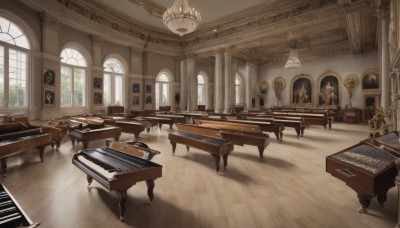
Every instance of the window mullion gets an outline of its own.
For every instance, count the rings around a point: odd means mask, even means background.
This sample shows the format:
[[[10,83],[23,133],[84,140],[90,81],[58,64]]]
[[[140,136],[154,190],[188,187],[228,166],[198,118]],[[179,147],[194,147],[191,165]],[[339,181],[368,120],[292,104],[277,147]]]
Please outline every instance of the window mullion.
[[[9,106],[9,60],[10,62],[9,53],[9,49],[8,47],[4,47],[4,107],[8,108]]]

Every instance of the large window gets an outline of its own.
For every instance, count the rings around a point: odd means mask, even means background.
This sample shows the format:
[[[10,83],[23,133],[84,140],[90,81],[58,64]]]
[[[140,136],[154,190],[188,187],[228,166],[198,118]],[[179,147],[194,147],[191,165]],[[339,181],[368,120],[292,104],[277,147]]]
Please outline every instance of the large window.
[[[29,53],[30,45],[26,35],[18,26],[6,18],[0,17],[0,108],[12,108],[25,107],[29,104],[27,102],[28,68]]]
[[[86,70],[87,64],[86,60],[81,53],[74,49],[67,48],[62,51],[61,56],[61,92],[61,107],[81,107],[86,105]]]
[[[197,93],[198,91],[197,100],[197,104],[200,105],[206,105],[206,84],[205,79],[203,75],[199,74],[197,77]]]
[[[238,73],[235,77],[235,103],[236,105],[243,104],[243,77],[240,75]]]
[[[159,107],[160,106],[166,106],[170,105],[169,99],[169,95],[170,91],[169,92],[170,82],[170,77],[165,73],[160,73],[156,80],[156,85],[155,92],[156,97],[155,101],[157,110]]]
[[[123,82],[124,70],[123,66],[119,60],[112,58],[110,58],[105,61],[103,65],[104,69],[104,91],[103,95],[104,101],[104,105],[123,105]]]

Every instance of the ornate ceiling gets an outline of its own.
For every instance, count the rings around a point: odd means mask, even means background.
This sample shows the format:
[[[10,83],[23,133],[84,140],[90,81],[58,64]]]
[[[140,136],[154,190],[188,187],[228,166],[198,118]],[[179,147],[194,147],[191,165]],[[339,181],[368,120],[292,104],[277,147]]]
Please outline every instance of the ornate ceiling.
[[[359,54],[367,51],[376,48],[378,23],[378,15],[382,16],[383,9],[387,4],[388,0],[236,0],[189,0],[189,5],[196,8],[201,14],[202,21],[199,27],[194,33],[186,35],[182,38],[172,33],[165,28],[161,19],[163,11],[172,5],[173,0],[118,0],[114,1],[104,0],[19,0],[39,11],[45,11],[57,18],[63,23],[116,42],[115,32],[121,33],[119,43],[141,49],[175,56],[184,55],[193,55],[199,58],[212,58],[216,51],[221,50],[230,51],[235,56],[247,61],[254,61],[266,64],[284,62],[287,58],[290,47],[297,47],[301,61],[327,55],[339,55],[347,53]]]

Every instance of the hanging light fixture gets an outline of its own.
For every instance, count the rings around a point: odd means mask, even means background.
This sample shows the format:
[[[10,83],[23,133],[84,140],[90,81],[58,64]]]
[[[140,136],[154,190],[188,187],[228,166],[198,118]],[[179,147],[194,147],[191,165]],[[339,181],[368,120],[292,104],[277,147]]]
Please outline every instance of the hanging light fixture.
[[[287,69],[292,69],[290,70],[296,69],[300,67],[301,67],[301,62],[298,56],[297,50],[295,49],[290,49],[289,56],[287,61],[284,67]]]
[[[189,7],[188,0],[175,0],[173,5],[164,12],[163,17],[163,22],[167,28],[173,32],[182,36],[189,33],[193,32],[197,27],[201,19],[200,13],[193,8]]]

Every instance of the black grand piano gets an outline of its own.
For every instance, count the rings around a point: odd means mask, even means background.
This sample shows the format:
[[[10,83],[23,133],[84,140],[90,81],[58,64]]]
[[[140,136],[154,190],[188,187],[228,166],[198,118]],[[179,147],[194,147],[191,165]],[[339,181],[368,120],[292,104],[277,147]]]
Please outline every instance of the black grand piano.
[[[43,134],[41,127],[29,127],[19,122],[15,123],[0,124],[0,160],[3,171],[4,178],[7,174],[7,161],[9,156],[22,152],[27,150],[36,148],[39,152],[39,156],[42,162],[44,161],[43,153],[44,155],[45,146],[51,144],[52,140],[50,134]]]
[[[366,139],[357,144],[345,149],[326,158],[326,171],[344,182],[357,193],[357,196],[362,207],[358,211],[365,214],[372,198],[376,196],[379,204],[382,207],[387,198],[387,193],[389,189],[395,186],[395,179],[397,172],[394,161],[400,156],[400,146],[399,137],[397,132],[391,132],[391,133],[375,138]]]
[[[147,191],[150,201],[152,201],[154,197],[153,190],[155,185],[154,180],[162,176],[162,166],[152,162],[149,160],[157,153],[153,150],[149,149],[144,143],[131,143],[111,142],[108,146],[98,149],[89,149],[81,150],[77,153],[73,155],[72,163],[87,174],[87,179],[89,186],[94,179],[110,191],[116,191],[120,197],[120,220],[123,220],[126,209],[127,191],[131,186],[141,181],[146,181],[148,191]]]
[[[8,190],[4,186],[0,184],[0,227],[5,227],[10,228],[19,227],[23,226],[32,228],[37,226],[41,224],[39,223],[33,223],[32,221],[26,214]]]

